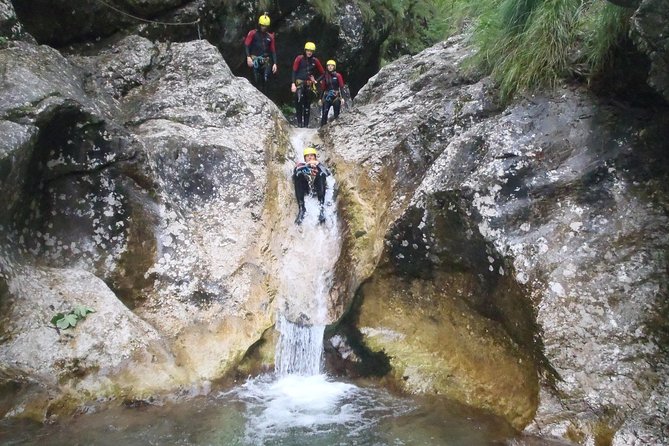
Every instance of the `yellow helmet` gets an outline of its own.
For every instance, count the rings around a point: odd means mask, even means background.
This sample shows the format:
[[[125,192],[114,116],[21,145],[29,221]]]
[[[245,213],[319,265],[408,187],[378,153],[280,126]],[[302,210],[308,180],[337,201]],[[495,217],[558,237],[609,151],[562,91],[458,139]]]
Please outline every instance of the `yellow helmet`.
[[[317,152],[315,148],[311,146],[309,146],[305,148],[303,152],[303,155],[306,159],[306,156],[312,154],[317,156]]]
[[[305,52],[307,50],[312,51],[312,52],[316,50],[316,46],[315,43],[311,42],[306,42],[304,48]]]
[[[327,61],[326,66],[329,65],[333,65],[336,69],[336,61],[331,59]]]
[[[258,24],[261,26],[270,26],[270,17],[266,14],[264,14],[260,16],[258,20]]]

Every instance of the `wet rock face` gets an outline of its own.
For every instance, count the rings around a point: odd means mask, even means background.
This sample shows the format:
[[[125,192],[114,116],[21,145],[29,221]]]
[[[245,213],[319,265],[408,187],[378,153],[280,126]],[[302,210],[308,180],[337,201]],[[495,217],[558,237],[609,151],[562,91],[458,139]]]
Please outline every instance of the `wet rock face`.
[[[468,317],[487,328],[480,336],[489,352],[507,351],[497,363],[510,363],[517,352],[530,357],[544,379],[537,413],[529,429],[552,435],[601,441],[607,435],[617,444],[662,443],[666,424],[668,362],[666,354],[666,293],[667,205],[666,166],[667,111],[651,115],[642,109],[619,108],[599,102],[582,91],[563,89],[553,96],[531,98],[501,110],[487,81],[464,76],[458,66],[465,52],[456,39],[384,67],[359,94],[355,109],[325,129],[324,138],[333,155],[340,180],[343,213],[349,217],[348,259],[354,263],[345,279],[355,284],[370,276],[370,284],[364,286],[356,326],[368,348],[389,353],[394,373],[413,391],[440,391],[485,406],[485,401],[459,395],[437,374],[409,367],[419,361],[410,352],[422,351],[439,358],[467,350],[465,343],[449,345],[445,353],[423,341],[452,329],[451,335],[463,340],[477,330]],[[456,376],[465,387],[486,375],[460,369]],[[503,387],[491,409],[514,420],[514,415],[505,410]],[[524,402],[531,408],[532,379],[525,379]],[[531,417],[515,418],[516,425],[526,423]],[[506,342],[514,348],[495,350]],[[455,310],[465,304],[467,312]]]
[[[669,31],[669,2],[665,0],[643,0],[632,17],[633,28],[632,35],[638,48],[649,57],[651,64],[650,72],[648,76],[648,83],[669,102],[669,42],[667,38]]]
[[[18,39],[26,36],[21,25],[16,16],[13,4],[10,0],[0,0],[0,36],[10,39]]]
[[[78,0],[74,2],[63,0],[52,1],[48,0],[28,0],[13,2],[19,19],[25,27],[39,42],[57,47],[65,45],[107,36],[120,29],[137,25],[138,21],[121,12],[141,17],[150,18],[159,13],[173,9],[187,2],[187,0],[126,0],[122,1],[114,0],[106,2],[109,6],[94,0]]]
[[[235,365],[272,322],[265,287],[269,281],[257,248],[265,241],[266,229],[280,213],[263,217],[268,206],[276,207],[269,183],[275,167],[272,161],[283,148],[280,111],[245,80],[234,77],[216,48],[204,41],[160,46],[132,35],[97,53],[67,59],[49,47],[14,41],[0,52],[0,62],[7,68],[0,97],[0,125],[4,137],[0,144],[0,203],[5,211],[0,216],[0,305],[2,309],[2,357],[8,359],[7,383],[39,383],[38,390],[26,390],[24,403],[33,408],[23,415],[39,417],[48,411],[45,401],[53,398],[58,407],[76,405],[84,390],[97,394],[134,398],[220,377]],[[59,332],[49,325],[53,314],[67,311],[84,304],[97,311],[75,329]],[[113,341],[122,333],[127,341]]]

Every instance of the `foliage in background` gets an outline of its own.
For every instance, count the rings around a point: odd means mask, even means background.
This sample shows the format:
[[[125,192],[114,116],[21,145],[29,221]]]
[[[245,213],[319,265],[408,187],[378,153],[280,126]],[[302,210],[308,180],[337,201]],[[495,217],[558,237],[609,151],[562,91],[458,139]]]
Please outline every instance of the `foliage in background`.
[[[633,9],[618,7],[604,0],[363,0],[356,0],[365,21],[375,34],[385,38],[381,53],[381,64],[395,59],[404,54],[414,54],[431,45],[452,35],[465,31],[471,32],[471,41],[478,51],[470,63],[484,72],[492,75],[499,84],[503,98],[509,99],[517,92],[555,86],[564,79],[579,77],[588,80],[607,69],[617,48],[628,36],[630,19]],[[309,1],[324,17],[332,17],[337,8],[337,2],[321,0]]]
[[[474,25],[473,41],[478,49],[475,59],[475,64],[494,77],[500,86],[502,97],[508,99],[517,91],[525,91],[543,87],[552,88],[562,80],[575,76],[590,78],[606,68],[619,42],[626,38],[631,10],[618,7],[601,0],[498,0],[487,4],[496,6],[483,12]]]

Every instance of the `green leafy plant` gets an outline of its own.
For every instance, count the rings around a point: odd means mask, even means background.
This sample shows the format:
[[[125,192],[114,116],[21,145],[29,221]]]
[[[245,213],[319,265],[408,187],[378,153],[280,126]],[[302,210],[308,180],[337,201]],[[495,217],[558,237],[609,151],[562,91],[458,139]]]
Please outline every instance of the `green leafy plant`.
[[[67,313],[58,313],[52,317],[51,322],[56,328],[61,329],[66,329],[76,327],[77,323],[81,320],[85,319],[88,314],[96,311],[88,307],[81,305],[77,305],[74,309]]]

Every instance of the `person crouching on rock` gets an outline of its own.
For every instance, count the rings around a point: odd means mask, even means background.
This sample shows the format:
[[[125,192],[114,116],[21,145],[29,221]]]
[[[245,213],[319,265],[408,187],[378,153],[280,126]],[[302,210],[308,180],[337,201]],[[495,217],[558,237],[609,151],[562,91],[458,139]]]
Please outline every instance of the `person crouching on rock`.
[[[336,60],[328,60],[326,64],[327,70],[321,81],[322,96],[319,102],[322,106],[321,126],[325,125],[328,121],[328,116],[330,108],[332,107],[334,112],[334,119],[338,118],[341,106],[345,103],[341,93],[344,86],[344,83],[342,75],[336,71]]]
[[[330,173],[329,169],[322,163],[317,160],[317,150],[310,146],[305,148],[303,152],[304,162],[298,162],[293,172],[293,180],[297,202],[299,208],[295,223],[299,225],[303,221],[306,211],[304,199],[307,192],[315,192],[320,205],[319,219],[319,223],[325,222],[324,205],[326,186],[326,178]]]
[[[291,92],[295,94],[295,103],[297,122],[298,127],[309,127],[310,109],[312,99],[317,98],[317,87],[314,75],[317,74],[320,78],[324,73],[324,68],[318,59],[313,55],[316,49],[314,42],[306,42],[303,54],[297,56],[293,62],[293,66]]]

